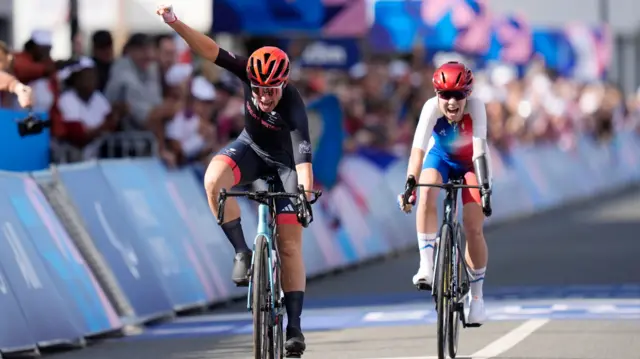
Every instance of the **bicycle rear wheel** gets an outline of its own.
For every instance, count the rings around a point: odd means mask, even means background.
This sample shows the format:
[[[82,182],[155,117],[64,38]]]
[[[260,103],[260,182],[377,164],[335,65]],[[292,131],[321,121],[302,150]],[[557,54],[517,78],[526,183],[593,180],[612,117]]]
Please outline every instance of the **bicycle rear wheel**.
[[[252,289],[252,300],[254,355],[254,359],[264,359],[271,350],[272,343],[269,339],[269,335],[271,331],[269,323],[270,322],[268,305],[269,285],[268,278],[267,257],[267,245],[265,236],[259,236],[256,240],[255,245],[252,274],[251,273]]]
[[[437,268],[437,297],[436,301],[437,319],[437,350],[439,359],[446,359],[447,328],[447,322],[449,311],[449,299],[447,298],[449,289],[451,266],[450,262],[451,250],[451,235],[449,226],[445,224],[441,227],[440,238],[438,249]]]
[[[462,284],[462,272],[464,269],[462,262],[462,255],[459,250],[459,247],[454,247],[453,243],[460,243],[460,228],[458,227],[454,232],[455,241],[452,242],[451,248],[456,250],[452,250],[451,253],[455,253],[454,257],[450,263],[456,268],[455,274],[456,278],[456,285],[455,292],[452,293],[452,297],[449,301],[449,314],[447,326],[447,337],[449,357],[454,358],[456,357],[458,348],[458,341],[461,321],[460,318],[461,313],[459,309],[458,301],[463,295],[460,289]],[[453,273],[451,273],[451,278],[453,279]]]

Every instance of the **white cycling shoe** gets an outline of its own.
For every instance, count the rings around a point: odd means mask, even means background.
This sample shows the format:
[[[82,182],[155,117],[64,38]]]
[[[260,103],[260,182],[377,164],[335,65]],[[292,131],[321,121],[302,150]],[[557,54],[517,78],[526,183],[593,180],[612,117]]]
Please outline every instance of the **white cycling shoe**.
[[[417,273],[413,277],[412,281],[415,286],[422,290],[431,290],[432,286],[433,274],[433,268],[429,268],[429,266],[425,265],[421,265]]]
[[[483,324],[487,319],[486,309],[485,308],[483,299],[470,299],[466,322],[469,324],[478,326]]]

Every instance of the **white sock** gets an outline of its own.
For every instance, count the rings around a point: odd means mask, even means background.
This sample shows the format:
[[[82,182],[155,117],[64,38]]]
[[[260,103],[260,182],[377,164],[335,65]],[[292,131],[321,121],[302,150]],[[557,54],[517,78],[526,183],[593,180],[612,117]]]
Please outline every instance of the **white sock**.
[[[420,257],[420,267],[426,266],[428,268],[433,268],[433,256],[434,246],[436,242],[436,233],[427,234],[423,233],[418,233],[417,237],[418,241]]]
[[[470,291],[470,295],[473,300],[483,299],[483,285],[486,271],[486,267],[482,268],[475,269],[469,268]]]

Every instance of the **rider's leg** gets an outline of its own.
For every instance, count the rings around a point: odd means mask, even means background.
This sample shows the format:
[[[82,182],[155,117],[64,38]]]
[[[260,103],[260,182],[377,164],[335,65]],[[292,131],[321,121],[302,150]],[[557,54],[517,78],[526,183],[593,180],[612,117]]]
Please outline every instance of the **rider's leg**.
[[[254,171],[251,167],[257,167],[256,160],[252,158],[253,151],[246,144],[235,141],[228,146],[212,159],[205,174],[204,184],[209,204],[213,214],[217,217],[218,213],[218,195],[221,189],[229,190],[243,179],[250,181],[254,179]],[[229,241],[235,249],[234,267],[232,273],[232,280],[238,285],[244,286],[248,285],[247,273],[251,262],[251,252],[246,243],[241,225],[240,208],[235,198],[227,198],[225,205],[224,218],[221,227]],[[239,168],[239,163],[243,163],[243,171]]]
[[[277,216],[278,228],[278,238],[279,252],[281,256],[282,266],[282,288],[284,292],[284,298],[287,315],[287,335],[286,350],[290,352],[295,352],[302,353],[306,348],[301,327],[301,316],[303,308],[304,298],[304,294],[306,287],[306,276],[302,250],[302,227],[298,222],[295,213],[282,213]]]
[[[414,285],[419,285],[425,289],[429,289],[431,285],[433,277],[433,254],[438,228],[437,203],[439,188],[420,187],[416,215],[416,223],[418,244],[420,253],[420,264],[418,272],[414,275],[413,280]],[[428,183],[441,184],[448,173],[448,169],[445,162],[441,161],[439,156],[429,153],[424,163],[422,172],[420,176],[420,183]]]
[[[478,189],[464,189],[462,192],[463,206],[463,226],[467,243],[465,257],[469,268],[470,290],[470,310],[468,319],[469,323],[482,323],[486,318],[483,299],[483,286],[488,258],[488,251],[483,232],[484,215],[482,211],[480,194]],[[477,179],[475,173],[471,171],[465,174],[465,183],[469,185],[477,185]]]
[[[285,350],[292,353],[301,353],[306,349],[305,340],[301,327],[301,317],[304,300],[304,294],[306,287],[306,275],[302,251],[302,227],[298,221],[293,201],[283,199],[276,202],[276,221],[278,225],[278,246],[282,264],[282,286],[287,314],[287,324]],[[283,190],[290,193],[295,193],[298,185],[296,172],[292,167],[279,165],[278,172],[282,187],[276,188],[277,191]]]

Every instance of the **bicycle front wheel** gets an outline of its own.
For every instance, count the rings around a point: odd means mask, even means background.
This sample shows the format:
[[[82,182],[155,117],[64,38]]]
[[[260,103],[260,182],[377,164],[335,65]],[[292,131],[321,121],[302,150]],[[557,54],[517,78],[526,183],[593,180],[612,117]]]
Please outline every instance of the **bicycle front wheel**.
[[[445,224],[441,227],[440,238],[438,249],[437,266],[437,290],[436,294],[437,326],[437,350],[439,359],[446,359],[447,330],[447,325],[449,310],[449,301],[448,297],[451,268],[450,262],[451,252],[451,234],[449,226]]]
[[[266,358],[271,346],[271,341],[269,340],[270,326],[268,302],[269,288],[267,260],[268,262],[266,237],[260,236],[256,239],[255,246],[252,272],[251,276],[252,286],[252,303],[253,325],[254,359],[262,359]]]
[[[449,301],[449,314],[447,326],[447,337],[449,357],[454,358],[456,357],[458,349],[458,341],[460,330],[460,326],[461,322],[460,317],[461,313],[458,307],[458,302],[462,296],[462,293],[460,289],[462,282],[462,271],[464,271],[464,267],[462,263],[462,255],[459,250],[458,246],[454,247],[453,243],[460,243],[460,230],[458,226],[454,232],[455,240],[452,244],[451,248],[456,250],[452,250],[453,257],[450,262],[456,269],[455,274],[457,287],[450,300]],[[452,281],[454,273],[451,273]]]

